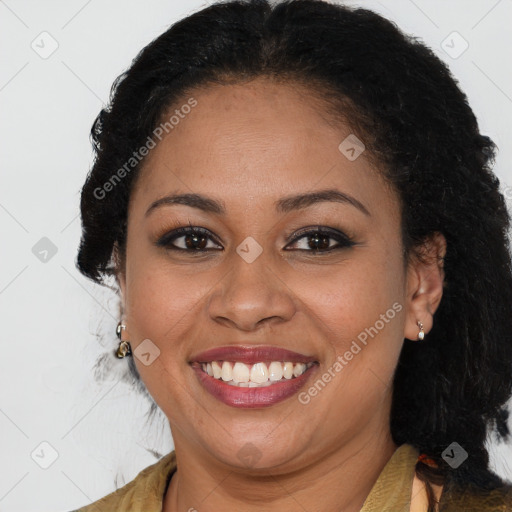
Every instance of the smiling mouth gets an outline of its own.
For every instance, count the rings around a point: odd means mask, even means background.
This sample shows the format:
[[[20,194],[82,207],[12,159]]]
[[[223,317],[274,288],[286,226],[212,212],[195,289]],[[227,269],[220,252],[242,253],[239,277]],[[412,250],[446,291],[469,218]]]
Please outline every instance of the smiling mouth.
[[[291,380],[301,376],[316,363],[312,362],[268,361],[252,364],[248,364],[238,361],[215,361],[200,363],[201,370],[209,376],[235,387],[247,387],[252,388],[269,386]]]
[[[315,356],[302,354],[285,348],[268,345],[250,345],[238,340],[238,344],[214,347],[202,352],[191,355],[188,362],[195,374],[202,388],[218,400],[229,406],[248,409],[268,407],[292,397],[308,382],[319,366],[319,361]]]

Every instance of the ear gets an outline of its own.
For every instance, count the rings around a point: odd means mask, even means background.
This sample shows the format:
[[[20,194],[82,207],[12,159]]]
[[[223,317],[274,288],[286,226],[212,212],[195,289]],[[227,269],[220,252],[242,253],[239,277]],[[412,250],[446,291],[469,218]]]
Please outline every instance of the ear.
[[[427,239],[421,247],[417,248],[416,253],[412,254],[408,264],[406,288],[406,320],[404,337],[414,341],[418,339],[419,328],[417,322],[421,321],[426,335],[432,328],[434,314],[440,304],[443,292],[444,278],[444,260],[447,245],[445,237],[441,233],[437,232]]]

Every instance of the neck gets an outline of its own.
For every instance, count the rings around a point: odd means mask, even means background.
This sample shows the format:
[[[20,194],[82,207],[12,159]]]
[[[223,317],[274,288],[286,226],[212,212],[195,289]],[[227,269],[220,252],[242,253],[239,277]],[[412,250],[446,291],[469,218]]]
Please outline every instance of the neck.
[[[281,474],[274,468],[263,474],[253,475],[239,469],[215,463],[205,454],[198,454],[184,444],[176,442],[176,454],[179,470],[173,475],[164,499],[163,512],[191,511],[212,512],[220,510],[243,510],[247,512],[261,512],[262,508],[269,512],[294,512],[298,509],[328,512],[339,510],[346,512],[359,512],[365,500],[383,468],[392,456],[397,447],[394,443],[389,432],[373,433],[369,436],[354,438],[350,443],[313,459],[310,465],[299,470]]]

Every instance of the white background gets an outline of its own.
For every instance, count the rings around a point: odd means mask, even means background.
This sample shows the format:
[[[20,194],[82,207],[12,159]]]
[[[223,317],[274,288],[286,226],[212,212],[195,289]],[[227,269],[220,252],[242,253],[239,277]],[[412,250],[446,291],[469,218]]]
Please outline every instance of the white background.
[[[0,36],[3,56],[0,67],[1,153],[0,221],[2,234],[0,275],[1,341],[0,374],[0,511],[69,511],[102,497],[134,478],[139,471],[158,460],[147,449],[167,454],[173,446],[163,414],[151,428],[145,428],[143,415],[149,404],[121,380],[127,362],[113,360],[110,379],[97,384],[91,370],[97,356],[117,346],[115,335],[117,299],[112,292],[89,282],[73,266],[80,237],[79,192],[92,161],[89,133],[93,120],[108,98],[112,81],[128,67],[138,51],[177,20],[208,4],[196,1],[74,0],[70,1],[0,0]],[[512,184],[510,132],[512,128],[511,42],[512,0],[374,0],[345,3],[369,7],[397,22],[398,26],[424,40],[452,68],[477,116],[482,130],[496,142],[500,150],[495,170],[505,187]],[[512,480],[512,447],[500,447],[492,442],[492,463],[499,474]],[[455,30],[470,44],[464,54],[452,59],[440,45]],[[45,30],[58,42],[58,49],[45,60],[30,47]],[[31,250],[42,237],[50,238],[58,252],[46,262],[40,261]],[[30,457],[34,450],[49,462],[53,449],[59,456],[48,469],[43,469]],[[460,49],[461,40],[454,39],[453,47]],[[511,188],[506,193],[512,202]]]

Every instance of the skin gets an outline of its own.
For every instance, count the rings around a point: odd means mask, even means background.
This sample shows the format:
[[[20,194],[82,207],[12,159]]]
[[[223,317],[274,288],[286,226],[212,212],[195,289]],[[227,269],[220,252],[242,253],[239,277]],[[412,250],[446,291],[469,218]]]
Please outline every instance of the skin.
[[[242,85],[214,86],[193,91],[198,104],[150,153],[129,202],[126,260],[117,258],[126,333],[133,352],[142,341],[149,338],[161,353],[148,367],[134,358],[144,384],[169,419],[179,468],[172,479],[164,499],[164,512],[186,511],[192,508],[205,512],[222,510],[257,511],[359,511],[385,464],[396,449],[389,430],[392,378],[404,339],[417,340],[417,320],[422,320],[427,340],[434,313],[442,297],[443,271],[436,258],[444,256],[446,240],[439,234],[424,246],[428,261],[411,260],[406,267],[401,256],[400,209],[398,198],[363,154],[351,162],[337,148],[352,130],[342,123],[337,126],[327,123],[318,100],[296,84],[279,84],[262,77]],[[242,409],[225,405],[205,391],[187,362],[193,354],[216,346],[242,343],[281,346],[316,358],[319,364],[309,382],[314,383],[348,350],[358,334],[374,324],[396,302],[403,307],[306,406],[294,396],[268,408]],[[202,254],[158,248],[154,243],[164,234],[189,224],[208,229],[218,240],[208,238],[208,247],[223,249]],[[299,210],[277,213],[273,202],[283,197],[333,187],[356,198],[370,212],[368,216],[349,203],[323,201]],[[295,234],[301,227],[326,226],[352,237],[356,245],[314,255],[307,238],[296,239]],[[144,216],[151,203],[167,193],[199,193],[224,202],[226,215],[208,213],[186,205],[165,205]],[[254,238],[264,250],[256,260],[248,264],[235,250],[248,235]],[[237,455],[248,442],[255,446],[260,458],[249,468]],[[416,503],[423,498],[421,486],[415,481]],[[173,242],[184,248],[184,236]],[[330,247],[339,243],[329,239]]]

